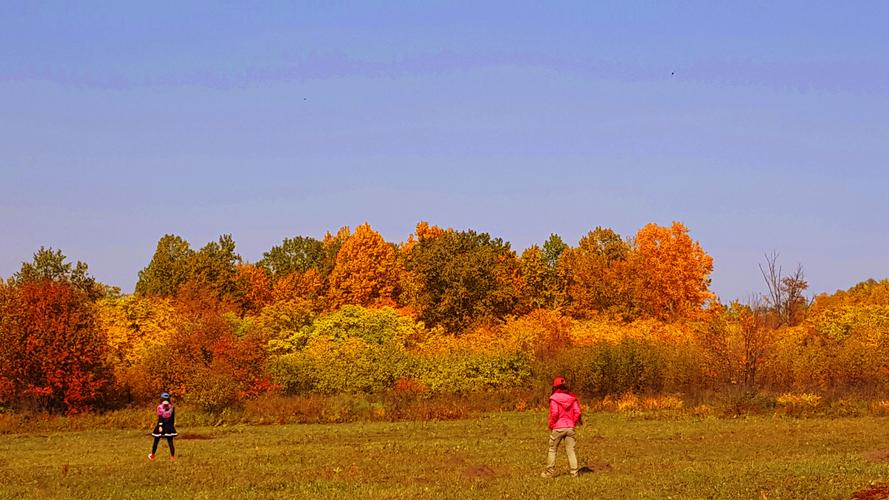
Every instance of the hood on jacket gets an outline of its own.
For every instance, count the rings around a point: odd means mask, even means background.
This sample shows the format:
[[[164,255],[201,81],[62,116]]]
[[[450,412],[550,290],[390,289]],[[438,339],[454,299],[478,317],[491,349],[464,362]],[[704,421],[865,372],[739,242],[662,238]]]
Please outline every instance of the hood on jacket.
[[[560,406],[564,409],[569,409],[570,407],[577,399],[575,395],[568,392],[556,391],[551,395],[549,399],[556,402]]]

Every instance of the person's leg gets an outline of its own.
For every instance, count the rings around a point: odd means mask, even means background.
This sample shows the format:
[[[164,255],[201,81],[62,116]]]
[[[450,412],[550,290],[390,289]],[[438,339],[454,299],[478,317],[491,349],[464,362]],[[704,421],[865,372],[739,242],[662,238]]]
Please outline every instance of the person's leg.
[[[149,456],[149,459],[154,459],[155,454],[160,440],[160,437],[154,437],[151,452]]]
[[[170,455],[171,457],[175,457],[174,437],[167,437],[168,447],[169,445]]]
[[[575,451],[576,437],[575,429],[570,429],[565,436],[566,451],[568,459],[571,474],[576,476],[578,469],[578,465]]]
[[[547,476],[551,476],[554,471],[557,449],[559,444],[565,435],[559,430],[553,429],[550,434],[549,445],[546,468],[543,475]]]

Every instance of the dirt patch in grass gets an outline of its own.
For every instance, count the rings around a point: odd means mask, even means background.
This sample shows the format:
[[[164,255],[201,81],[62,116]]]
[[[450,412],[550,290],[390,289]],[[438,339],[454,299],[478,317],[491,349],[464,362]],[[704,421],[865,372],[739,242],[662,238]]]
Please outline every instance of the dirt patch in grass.
[[[865,458],[874,461],[882,462],[889,461],[889,449],[881,449],[869,451],[863,454]]]
[[[487,465],[483,465],[479,466],[475,466],[467,468],[464,472],[465,477],[469,479],[480,480],[488,480],[493,479],[496,475],[495,471]]]
[[[851,498],[854,500],[885,500],[889,499],[889,485],[884,484],[874,486],[854,492]]]

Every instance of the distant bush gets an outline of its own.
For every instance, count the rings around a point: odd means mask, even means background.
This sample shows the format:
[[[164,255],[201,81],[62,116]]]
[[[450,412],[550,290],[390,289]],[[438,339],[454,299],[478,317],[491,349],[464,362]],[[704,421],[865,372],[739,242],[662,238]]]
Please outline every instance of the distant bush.
[[[488,391],[494,389],[509,388],[525,384],[531,374],[531,365],[529,355],[519,352],[485,353],[456,352],[445,355],[431,356],[418,355],[415,359],[413,369],[414,378],[434,393],[467,393]]]
[[[640,393],[660,392],[663,388],[665,380],[665,358],[652,343],[629,339],[625,339],[615,344],[605,342],[592,346],[568,350],[552,361],[547,371],[564,375],[575,390],[587,395],[595,396],[616,395],[629,392]]]
[[[203,373],[198,373],[189,383],[189,391],[186,397],[188,402],[207,412],[218,413],[226,409],[240,406],[239,391],[239,383],[229,375],[208,371]]]
[[[682,410],[684,407],[684,403],[682,399],[674,395],[668,395],[641,397],[633,393],[626,393],[617,397],[607,396],[593,407],[599,410],[620,412]]]
[[[822,397],[818,395],[808,393],[798,394],[787,393],[779,395],[774,399],[777,407],[777,413],[789,416],[806,416],[814,414],[815,410],[821,407]]]
[[[310,358],[301,353],[291,353],[273,357],[268,361],[267,370],[273,382],[281,387],[282,394],[289,395],[304,394],[313,390],[316,384],[315,365]]]

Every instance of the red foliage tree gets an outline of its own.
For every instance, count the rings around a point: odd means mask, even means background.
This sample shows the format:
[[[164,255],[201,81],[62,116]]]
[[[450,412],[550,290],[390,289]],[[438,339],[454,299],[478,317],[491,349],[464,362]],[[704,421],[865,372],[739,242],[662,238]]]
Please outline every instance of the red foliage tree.
[[[106,343],[98,326],[87,294],[67,283],[44,280],[23,283],[13,287],[5,287],[0,302],[0,346],[0,384],[5,392],[11,393],[19,406],[30,406],[35,409],[72,414],[89,410],[109,384],[111,375],[106,362]]]

